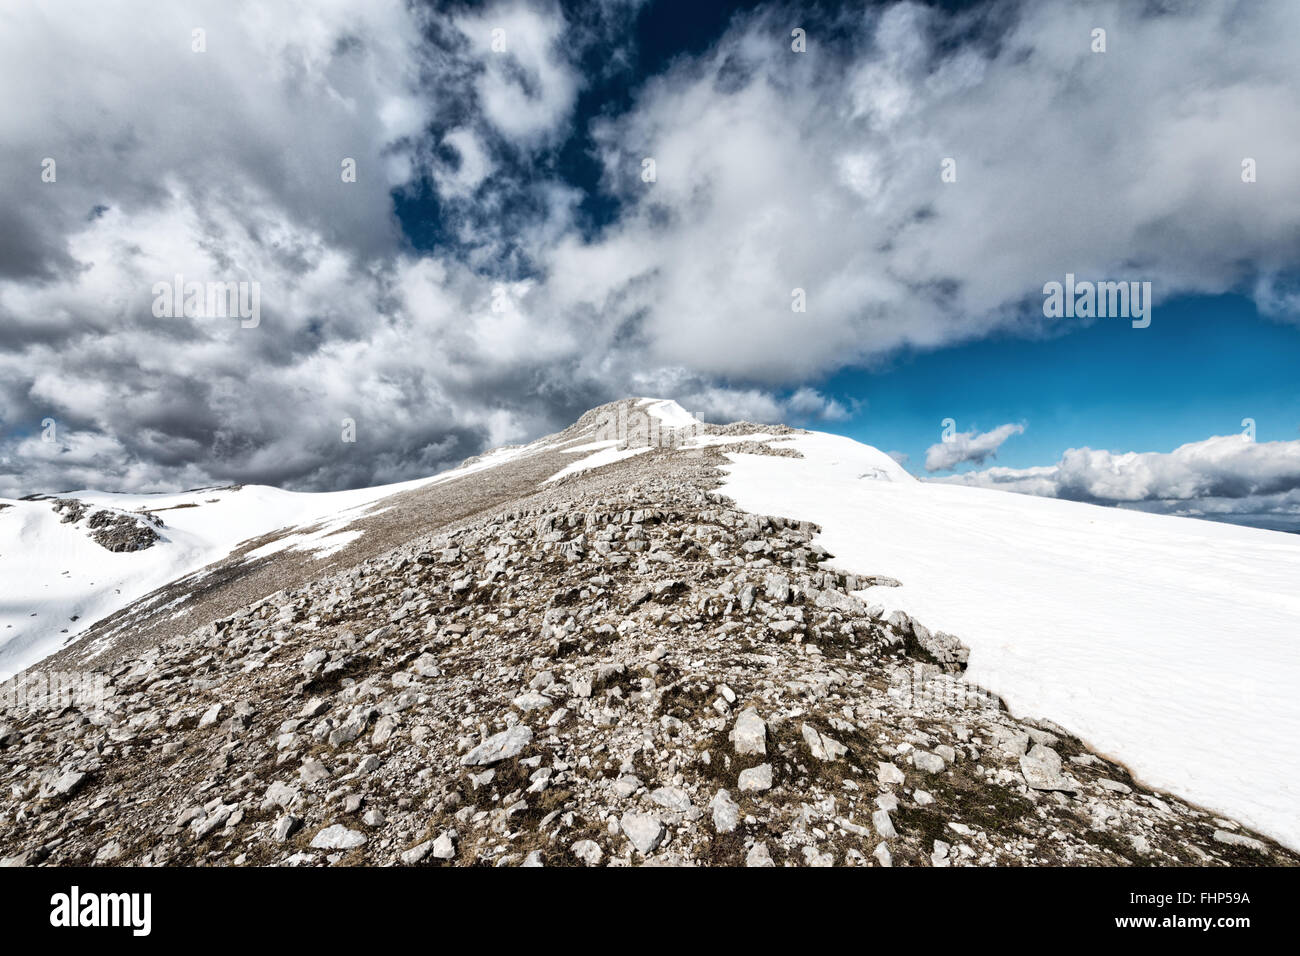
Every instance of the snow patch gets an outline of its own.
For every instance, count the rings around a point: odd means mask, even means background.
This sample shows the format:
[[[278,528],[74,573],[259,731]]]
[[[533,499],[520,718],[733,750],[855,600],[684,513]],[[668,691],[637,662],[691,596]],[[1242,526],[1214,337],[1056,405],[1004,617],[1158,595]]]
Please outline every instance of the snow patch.
[[[931,629],[953,633],[972,650],[966,680],[1001,694],[1014,713],[1053,720],[1129,767],[1142,781],[1233,817],[1300,849],[1300,766],[1293,758],[1300,717],[1300,536],[976,488],[917,482],[884,453],[848,439],[811,432],[789,441],[805,458],[734,455],[722,491],[747,510],[813,521],[824,529],[819,541],[835,556],[830,564],[850,573],[893,575],[903,586],[859,592],[871,602],[906,611]]]

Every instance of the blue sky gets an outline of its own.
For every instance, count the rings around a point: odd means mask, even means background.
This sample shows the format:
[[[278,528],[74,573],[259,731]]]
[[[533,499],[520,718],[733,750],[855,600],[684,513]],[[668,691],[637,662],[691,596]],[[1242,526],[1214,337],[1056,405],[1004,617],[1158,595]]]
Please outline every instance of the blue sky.
[[[1009,438],[997,454],[997,464],[1017,468],[1054,463],[1067,448],[1088,447],[1121,451],[1171,451],[1177,446],[1212,436],[1239,434],[1243,418],[1255,418],[1257,441],[1295,440],[1300,434],[1300,328],[1261,317],[1252,302],[1238,295],[1182,298],[1156,307],[1150,328],[1134,329],[1124,320],[1100,319],[1042,340],[1000,336],[922,354],[903,355],[875,369],[850,369],[825,381],[826,392],[863,403],[850,419],[817,426],[887,449],[909,454],[908,468],[921,475],[925,449],[940,439],[942,419],[953,418],[959,430],[985,431],[1007,422],[1026,424],[1025,433]],[[980,467],[966,462],[960,471]]]

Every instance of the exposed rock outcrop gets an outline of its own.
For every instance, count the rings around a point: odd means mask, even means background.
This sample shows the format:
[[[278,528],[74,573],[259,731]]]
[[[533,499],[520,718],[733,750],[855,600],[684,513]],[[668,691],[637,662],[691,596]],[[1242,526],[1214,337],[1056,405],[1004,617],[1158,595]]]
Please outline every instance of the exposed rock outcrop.
[[[110,552],[124,552],[146,550],[162,539],[156,529],[163,527],[162,519],[150,514],[136,514],[90,505],[80,499],[70,498],[54,499],[53,510],[61,516],[61,522],[77,525],[83,522],[89,538]]]

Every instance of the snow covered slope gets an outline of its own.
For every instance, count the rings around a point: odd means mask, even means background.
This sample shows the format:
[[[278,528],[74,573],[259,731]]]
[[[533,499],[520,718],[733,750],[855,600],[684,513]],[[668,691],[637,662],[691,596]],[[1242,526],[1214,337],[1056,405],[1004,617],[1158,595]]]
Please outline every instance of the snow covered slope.
[[[1159,516],[997,491],[915,481],[879,451],[843,437],[812,433],[788,441],[805,458],[735,455],[723,491],[747,510],[813,520],[825,529],[821,541],[842,571],[891,575],[904,586],[861,591],[871,602],[905,610],[931,629],[952,632],[971,649],[967,679],[1001,695],[1015,714],[1052,719],[1127,766],[1143,781],[1242,820],[1293,847],[1300,847],[1300,692],[1300,536],[1184,518]]]
[[[413,482],[360,490],[318,494],[289,492],[266,486],[246,486],[161,495],[136,495],[79,491],[57,496],[126,513],[147,513],[161,519],[160,540],[146,550],[112,553],[93,541],[82,522],[64,523],[54,507],[56,499],[0,500],[0,564],[0,672],[14,673],[40,660],[96,621],[157,587],[228,554],[239,543],[277,529],[313,524],[329,516],[342,525],[363,506],[423,482]],[[307,543],[286,538],[287,546],[302,546],[304,550],[328,549],[340,542],[320,534]]]

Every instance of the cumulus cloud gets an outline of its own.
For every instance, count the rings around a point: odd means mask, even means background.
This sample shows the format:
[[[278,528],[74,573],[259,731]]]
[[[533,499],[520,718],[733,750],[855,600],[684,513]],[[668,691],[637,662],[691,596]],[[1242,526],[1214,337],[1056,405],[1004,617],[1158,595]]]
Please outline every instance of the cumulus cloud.
[[[851,415],[849,407],[838,400],[824,395],[815,389],[808,387],[802,387],[794,392],[789,398],[786,404],[796,419],[808,420],[837,421],[847,420]]]
[[[531,6],[521,0],[495,4],[455,18],[456,26],[468,42],[470,53],[479,64],[475,84],[483,117],[507,138],[531,146],[557,133],[572,109],[580,86],[579,75],[562,50],[568,25],[558,5]]]
[[[1068,449],[1056,465],[1021,469],[995,468],[937,479],[946,482],[1103,504],[1121,505],[1166,513],[1240,519],[1267,526],[1300,528],[1300,441],[1253,442],[1240,435],[1228,435],[1185,444],[1168,453],[1148,452],[1117,453],[1089,448]]]
[[[442,143],[455,153],[454,162],[445,164],[435,178],[439,190],[445,198],[464,198],[470,196],[493,171],[493,163],[481,139],[471,129],[459,128],[447,133],[443,138]]]
[[[949,470],[962,463],[971,462],[979,464],[996,455],[999,448],[1011,436],[1024,433],[1024,425],[1007,423],[984,433],[973,432],[955,433],[927,449],[925,459],[926,470],[930,472]]]
[[[790,52],[791,11],[770,6],[735,16],[722,37],[639,84],[592,118],[579,112],[586,83],[629,67],[634,2],[610,0],[573,17],[553,1],[446,7],[403,2],[196,0],[160,6],[144,19],[97,0],[68,0],[47,7],[0,10],[0,72],[8,95],[0,121],[0,494],[90,485],[143,491],[231,480],[325,489],[413,477],[503,442],[561,427],[589,406],[628,393],[668,395],[721,419],[837,421],[853,407],[810,386],[849,364],[1041,325],[1041,284],[1066,274],[1152,280],[1157,296],[1240,289],[1280,318],[1294,315],[1300,296],[1288,271],[1300,256],[1300,155],[1293,147],[1300,7],[1286,2],[1175,7],[998,0],[960,15],[906,3],[807,20],[809,52]],[[155,319],[150,287],[175,276],[261,283],[263,317],[257,330],[220,320]],[[597,162],[607,217],[590,217],[580,188],[562,172],[576,152]],[[1090,53],[1089,32],[1106,22],[1111,52]],[[59,441],[36,444],[43,418],[57,419]],[[1258,160],[1259,182],[1240,183],[1241,157]],[[342,418],[357,420],[357,445],[338,441]],[[57,159],[57,182],[40,181],[43,158]],[[957,160],[957,182],[939,180],[944,157]],[[357,182],[340,181],[343,159],[357,160]],[[206,53],[191,52],[192,29],[206,29]],[[656,160],[655,182],[641,180],[644,158]],[[794,289],[806,296],[806,312],[792,311]]]
[[[647,84],[632,111],[600,123],[597,132],[608,186],[628,204],[623,217],[596,242],[565,243],[550,259],[556,290],[568,300],[630,317],[652,357],[718,375],[780,384],[909,346],[924,348],[979,337],[997,329],[1040,326],[1043,282],[1066,275],[1151,280],[1157,295],[1273,287],[1258,277],[1286,274],[1300,253],[1300,198],[1284,186],[1300,169],[1283,129],[1296,117],[1290,89],[1300,75],[1288,37],[1300,21],[1300,8],[1278,4],[1228,8],[1206,4],[1149,14],[1134,4],[1001,3],[958,17],[910,3],[869,11],[800,55],[789,53],[787,15],[760,12],[742,21],[713,49]],[[1240,181],[1240,158],[1257,153],[1281,176],[1275,186],[1253,192]],[[1098,21],[1109,24],[1110,53],[1092,54],[1087,38]],[[643,156],[656,160],[656,181],[647,185],[639,177]],[[957,181],[941,182],[941,162],[955,159]],[[806,313],[790,310],[795,288],[806,294]],[[1283,311],[1294,301],[1274,292],[1267,302]]]

